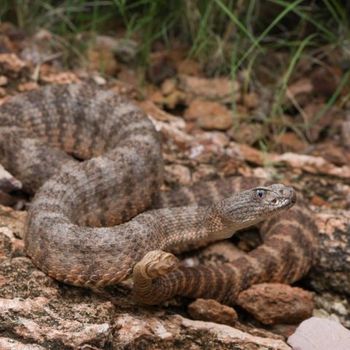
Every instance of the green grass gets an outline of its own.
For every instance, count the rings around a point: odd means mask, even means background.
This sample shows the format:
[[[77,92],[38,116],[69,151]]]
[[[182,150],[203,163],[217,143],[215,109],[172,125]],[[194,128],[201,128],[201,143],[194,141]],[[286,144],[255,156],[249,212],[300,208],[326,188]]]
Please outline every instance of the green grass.
[[[243,90],[248,91],[258,84],[260,71],[267,56],[276,53],[284,53],[288,59],[281,61],[269,71],[270,78],[261,84],[268,84],[275,94],[270,109],[263,122],[276,133],[283,132],[285,126],[281,126],[280,117],[285,112],[283,102],[287,86],[292,80],[301,59],[317,62],[317,48],[324,47],[325,51],[339,50],[347,53],[349,60],[350,26],[349,19],[350,1],[332,0],[315,1],[299,0],[290,1],[282,0],[129,0],[98,0],[94,1],[72,0],[51,1],[47,0],[2,0],[0,11],[0,19],[11,21],[27,31],[34,31],[38,28],[46,28],[68,40],[81,32],[99,32],[114,33],[116,28],[124,27],[126,37],[136,37],[140,43],[139,50],[140,64],[147,65],[153,44],[160,41],[166,46],[170,47],[175,39],[186,43],[188,47],[188,56],[199,60],[209,75],[224,74],[236,79],[239,73],[244,71]],[[326,104],[328,108],[335,103],[340,93],[339,88]],[[299,134],[303,133],[310,125],[293,125]],[[342,87],[348,84],[350,74],[346,74],[341,83]]]
[[[176,0],[172,1],[158,0],[99,0],[95,1],[75,0],[31,0],[2,0],[0,11],[0,19],[13,21],[20,27],[29,30],[44,27],[60,35],[65,35],[87,31],[98,31],[115,28],[115,24],[123,24],[129,37],[135,34],[142,37],[142,50],[149,52],[151,45],[159,39],[170,45],[173,37],[180,38],[190,44],[189,55],[205,60],[222,53],[222,58],[228,65],[232,64],[229,51],[234,41],[238,40],[241,44],[233,69],[241,68],[257,52],[264,53],[264,48],[289,49],[296,40],[300,41],[311,33],[306,33],[305,28],[316,35],[319,43],[340,44],[344,36],[349,34],[349,22],[345,1],[337,0],[310,1],[260,0]]]

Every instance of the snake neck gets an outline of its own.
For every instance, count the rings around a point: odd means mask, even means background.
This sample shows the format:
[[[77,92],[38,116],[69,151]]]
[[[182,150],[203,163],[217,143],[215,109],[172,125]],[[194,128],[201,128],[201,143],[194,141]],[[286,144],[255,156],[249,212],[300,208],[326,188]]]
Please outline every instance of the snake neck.
[[[204,246],[212,242],[230,237],[237,230],[234,225],[223,218],[219,215],[213,206],[190,206],[184,211],[182,207],[176,208],[155,210],[156,214],[155,216],[158,229],[162,231],[162,236],[158,245],[159,249],[174,253],[179,253],[199,248]],[[169,215],[169,210],[171,210],[172,215]]]

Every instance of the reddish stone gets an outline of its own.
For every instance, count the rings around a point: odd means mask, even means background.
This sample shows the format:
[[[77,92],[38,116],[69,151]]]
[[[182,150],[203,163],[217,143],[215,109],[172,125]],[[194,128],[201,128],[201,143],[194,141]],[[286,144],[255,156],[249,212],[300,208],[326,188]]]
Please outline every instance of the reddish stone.
[[[198,299],[191,303],[188,307],[188,312],[193,319],[213,322],[230,325],[234,325],[238,318],[236,311],[231,307],[221,304],[215,300],[209,299]]]
[[[238,306],[239,305],[250,313],[253,314],[256,319],[265,324],[288,323],[297,323],[311,316],[314,306],[313,297],[312,293],[306,291],[300,288],[292,287],[288,285],[277,283],[264,283],[255,285],[239,294],[237,301]]]

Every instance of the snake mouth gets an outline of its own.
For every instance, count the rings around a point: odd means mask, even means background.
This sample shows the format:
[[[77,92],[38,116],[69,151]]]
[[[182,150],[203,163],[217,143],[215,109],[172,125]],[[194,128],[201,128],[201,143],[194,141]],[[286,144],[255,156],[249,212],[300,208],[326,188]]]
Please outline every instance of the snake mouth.
[[[293,188],[292,192],[291,203],[293,205],[296,203],[297,199],[297,195],[295,190]]]
[[[297,199],[296,191],[293,188],[289,187],[277,193],[275,191],[276,197],[271,200],[271,204],[274,206],[276,210],[287,209],[291,207],[296,203]]]
[[[285,208],[287,209],[291,208],[295,204],[297,200],[297,196],[295,190],[293,189],[291,189],[291,195],[286,198],[285,197],[286,204]]]
[[[292,187],[288,187],[286,192],[284,192],[284,200],[286,204],[286,206],[284,207],[288,208],[292,207],[296,202],[297,200],[297,196],[296,192]]]

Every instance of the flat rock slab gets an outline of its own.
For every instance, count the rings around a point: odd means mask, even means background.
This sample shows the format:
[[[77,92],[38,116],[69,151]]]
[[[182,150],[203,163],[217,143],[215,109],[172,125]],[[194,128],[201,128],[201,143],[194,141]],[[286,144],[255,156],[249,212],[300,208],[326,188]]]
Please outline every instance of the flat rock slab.
[[[132,315],[130,313],[118,316],[116,323],[118,330],[118,344],[120,348],[137,349],[142,348],[142,344],[148,346],[143,348],[178,349],[224,349],[251,350],[255,349],[276,350],[290,350],[289,346],[279,339],[265,338],[253,335],[225,325],[209,322],[191,320],[178,315],[161,317],[154,317],[150,316],[146,318],[142,315]]]

